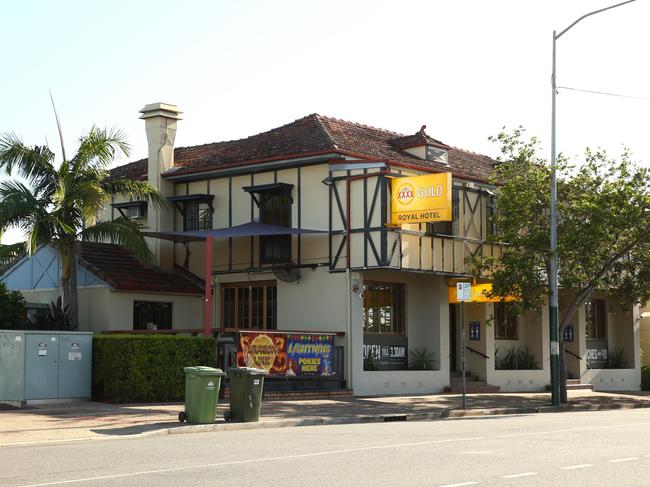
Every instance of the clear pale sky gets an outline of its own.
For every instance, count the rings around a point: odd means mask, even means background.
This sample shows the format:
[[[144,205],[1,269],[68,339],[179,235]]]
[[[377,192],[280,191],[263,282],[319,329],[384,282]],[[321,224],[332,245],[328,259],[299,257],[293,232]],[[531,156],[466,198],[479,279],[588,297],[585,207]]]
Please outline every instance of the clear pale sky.
[[[453,146],[495,156],[498,148],[486,139],[503,128],[522,125],[548,145],[550,134],[550,86],[552,30],[562,30],[583,13],[613,4],[617,0],[522,0],[388,1],[379,0],[167,1],[23,1],[3,4],[0,42],[3,48],[0,82],[0,132],[15,131],[28,145],[47,142],[59,154],[58,138],[48,92],[52,90],[63,126],[67,152],[74,151],[76,138],[93,124],[124,129],[134,149],[129,161],[147,156],[144,126],[137,113],[145,104],[160,101],[176,104],[185,114],[178,126],[177,147],[245,137],[289,122],[313,112],[409,134],[426,124],[428,134]],[[650,98],[649,28],[650,0],[641,0],[584,20],[558,41],[558,85]],[[629,146],[636,159],[650,166],[650,101],[564,91],[558,95],[558,151],[579,155],[585,146],[602,147],[616,155]],[[15,231],[3,236],[5,244],[19,237]]]

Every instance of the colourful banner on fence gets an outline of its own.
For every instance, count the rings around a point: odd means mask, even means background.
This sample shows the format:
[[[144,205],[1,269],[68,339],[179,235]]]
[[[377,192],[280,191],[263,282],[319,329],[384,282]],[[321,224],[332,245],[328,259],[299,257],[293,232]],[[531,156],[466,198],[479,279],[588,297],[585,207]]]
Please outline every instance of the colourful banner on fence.
[[[237,359],[237,365],[264,369],[271,375],[303,376],[308,375],[333,375],[334,341],[334,336],[330,334],[299,334],[275,332],[244,332],[239,332]]]

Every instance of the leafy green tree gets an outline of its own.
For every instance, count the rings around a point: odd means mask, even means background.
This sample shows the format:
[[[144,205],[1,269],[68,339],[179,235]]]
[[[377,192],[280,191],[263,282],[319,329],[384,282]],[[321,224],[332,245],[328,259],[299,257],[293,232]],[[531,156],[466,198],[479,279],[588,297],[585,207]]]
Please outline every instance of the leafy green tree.
[[[618,160],[610,159],[605,152],[587,150],[582,164],[574,165],[562,156],[558,161],[558,263],[561,307],[559,321],[560,352],[559,357],[561,402],[567,403],[564,330],[580,308],[596,289],[625,305],[647,302],[650,297],[650,171],[631,162],[629,152],[624,152]],[[525,139],[522,128],[510,134],[502,133],[492,139],[501,144],[502,157],[496,167],[493,183],[500,185],[494,219],[499,233],[493,239],[506,243],[500,258],[478,257],[473,260],[474,272],[492,275],[493,295],[499,297],[514,295],[520,299],[516,306],[519,312],[531,309],[539,310],[549,300],[550,248],[550,167],[538,154],[537,139]]]
[[[0,329],[24,329],[27,323],[27,319],[25,305],[25,301],[22,295],[19,291],[8,291],[4,283],[0,283]]]
[[[77,153],[70,160],[63,155],[63,160],[57,168],[54,161],[54,153],[46,146],[27,147],[15,134],[0,135],[0,170],[13,177],[0,183],[0,232],[12,226],[20,228],[27,236],[27,241],[0,248],[0,264],[20,252],[32,253],[43,244],[54,244],[61,259],[61,288],[64,306],[68,307],[73,327],[78,328],[78,300],[76,266],[79,240],[112,241],[128,248],[141,258],[149,259],[151,254],[138,224],[126,218],[120,218],[110,221],[96,221],[97,216],[110,202],[114,195],[131,196],[161,204],[163,199],[157,190],[145,182],[109,178],[108,166],[118,154],[128,155],[130,148],[121,132],[116,130],[108,131],[94,127],[80,139]]]

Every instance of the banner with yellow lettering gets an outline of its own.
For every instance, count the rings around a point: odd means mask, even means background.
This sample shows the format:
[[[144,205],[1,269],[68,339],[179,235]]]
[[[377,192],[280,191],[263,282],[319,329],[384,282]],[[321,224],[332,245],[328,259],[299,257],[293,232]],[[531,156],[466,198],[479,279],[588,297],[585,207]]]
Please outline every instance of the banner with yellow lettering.
[[[419,176],[398,178],[392,179],[392,200],[391,211],[392,215],[391,222],[398,225],[413,223],[444,221],[451,221],[453,217],[452,212],[452,173],[438,173]]]

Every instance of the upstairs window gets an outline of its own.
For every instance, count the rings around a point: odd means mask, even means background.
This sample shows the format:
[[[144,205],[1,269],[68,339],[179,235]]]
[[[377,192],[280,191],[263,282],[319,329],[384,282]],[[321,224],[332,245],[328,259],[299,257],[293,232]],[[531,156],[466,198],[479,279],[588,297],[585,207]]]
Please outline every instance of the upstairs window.
[[[456,236],[460,235],[460,220],[459,216],[460,202],[460,197],[459,188],[453,186],[452,191],[452,221],[445,221],[429,223],[426,224],[426,234],[431,235]]]
[[[291,225],[291,200],[290,195],[286,192],[270,192],[261,195],[260,216],[261,223],[290,227]],[[279,235],[277,236],[262,236],[260,239],[260,259],[262,263],[283,263],[290,262],[291,258],[291,235]]]
[[[212,210],[206,202],[198,201],[188,201],[184,203],[183,228],[184,231],[189,231],[208,230],[212,229]]]
[[[264,185],[245,187],[245,191],[249,192],[258,206],[260,223],[286,227],[291,227],[292,219],[292,200],[291,193],[293,186],[285,183],[274,183]],[[274,236],[261,236],[259,241],[260,247],[260,264],[282,264],[291,262],[291,235],[276,235]]]
[[[426,149],[426,159],[430,161],[439,162],[439,163],[449,165],[448,158],[448,152],[446,149],[435,147],[427,144]]]
[[[130,201],[128,202],[116,203],[112,204],[112,207],[117,210],[118,210],[122,217],[133,219],[145,219],[147,216],[147,201]]]
[[[488,192],[487,196],[486,205],[487,231],[487,237],[498,235],[498,230],[497,225],[495,221],[496,211],[496,199],[495,195]]]
[[[183,231],[196,231],[211,230],[213,227],[213,215],[214,209],[212,203],[214,196],[206,194],[196,194],[192,195],[186,195],[170,197],[167,199],[172,202],[180,212],[183,218]]]

